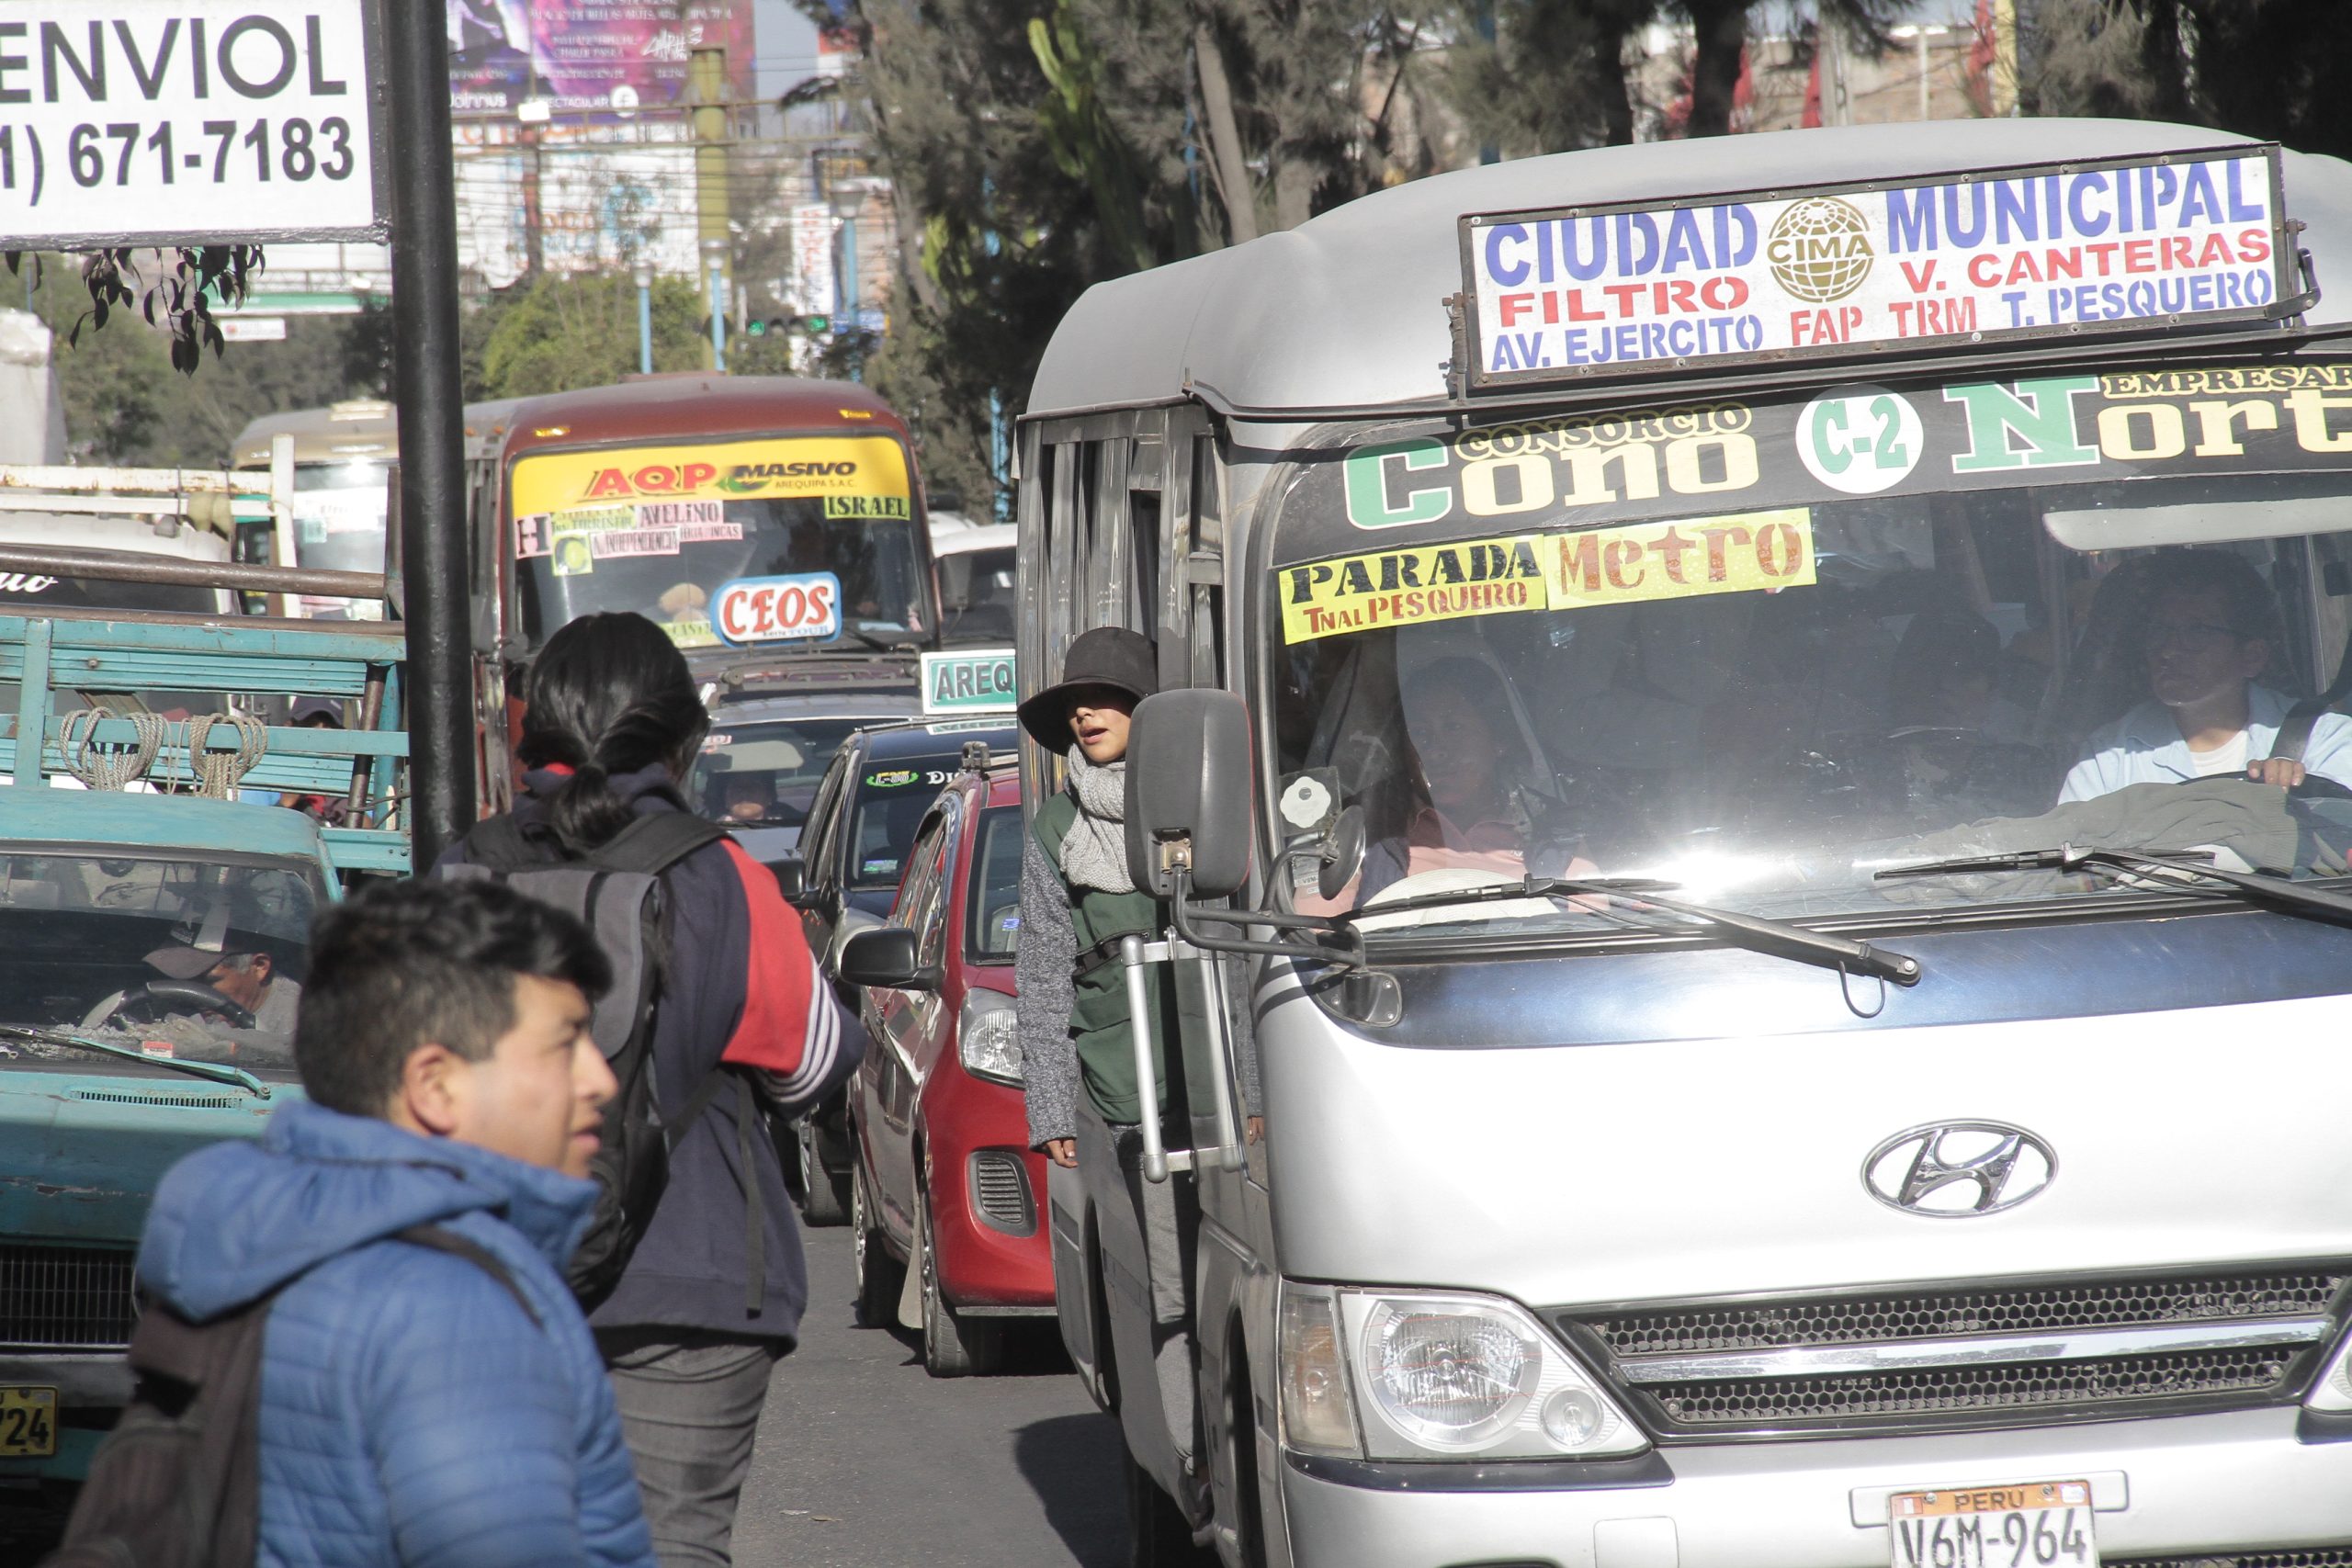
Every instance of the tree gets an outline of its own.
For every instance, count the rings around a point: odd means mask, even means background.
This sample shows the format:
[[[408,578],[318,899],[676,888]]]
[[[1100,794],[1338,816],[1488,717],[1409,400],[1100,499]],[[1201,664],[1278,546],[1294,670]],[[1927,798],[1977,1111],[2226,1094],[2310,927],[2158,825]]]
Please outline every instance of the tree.
[[[390,310],[375,305],[355,317],[290,317],[285,342],[241,344],[209,360],[197,375],[174,375],[172,336],[136,315],[74,338],[73,327],[91,311],[88,294],[70,257],[48,255],[25,260],[25,276],[36,279],[32,307],[55,335],[52,358],[65,411],[70,454],[78,461],[140,466],[219,468],[229,460],[231,445],[252,418],[350,399],[387,396],[390,376],[382,355]]]
[[[149,326],[165,333],[171,366],[193,376],[208,345],[218,356],[226,345],[210,312],[215,303],[241,304],[246,297],[251,277],[264,269],[262,247],[224,245],[153,250],[143,268],[132,248],[104,249],[80,256],[82,280],[87,293],[87,309],[65,330],[69,341],[78,342],[85,326],[102,331],[117,310],[138,310]],[[0,252],[12,276],[20,276],[27,263],[36,268],[36,287],[42,258],[33,252]]]
[[[2352,9],[2329,0],[2042,0],[2026,14],[2022,99],[2032,113],[2092,114],[2180,120],[2284,142],[2297,150],[2352,155]]]
[[[480,371],[466,395],[479,399],[517,398],[615,383],[639,367],[637,288],[627,274],[543,276],[518,283],[481,321]],[[655,278],[651,288],[653,362],[657,370],[695,369],[705,364],[707,316],[700,295],[690,283],[675,278]]]
[[[1474,0],[1457,8],[1452,58],[1453,99],[1475,136],[1510,156],[1555,152],[1601,144],[1627,144],[1634,140],[1634,107],[1623,56],[1629,38],[1657,10],[1657,0]],[[1483,14],[1493,17],[1494,42],[1481,39],[1476,24]]]

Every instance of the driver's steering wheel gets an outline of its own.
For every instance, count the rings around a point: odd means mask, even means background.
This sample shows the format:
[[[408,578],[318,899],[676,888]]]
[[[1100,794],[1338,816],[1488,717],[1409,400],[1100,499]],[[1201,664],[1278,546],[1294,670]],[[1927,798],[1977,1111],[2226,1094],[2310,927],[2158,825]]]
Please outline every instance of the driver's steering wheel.
[[[2307,772],[2302,782],[2288,788],[2289,798],[2300,800],[2340,800],[2352,799],[2352,787],[2327,776]],[[2184,785],[2211,782],[2210,778],[2192,777],[2179,781]],[[2250,783],[2245,774],[2242,772],[2226,775],[2236,782]]]
[[[2307,772],[2304,780],[2289,790],[2290,798],[2308,800],[2335,800],[2352,799],[2352,787],[2327,776]]]
[[[155,978],[110,995],[96,1005],[82,1021],[84,1030],[102,1027],[128,1007],[141,1002],[162,1004],[157,1010],[168,1012],[210,1013],[220,1015],[232,1028],[254,1029],[256,1022],[251,1011],[212,987],[192,980]]]

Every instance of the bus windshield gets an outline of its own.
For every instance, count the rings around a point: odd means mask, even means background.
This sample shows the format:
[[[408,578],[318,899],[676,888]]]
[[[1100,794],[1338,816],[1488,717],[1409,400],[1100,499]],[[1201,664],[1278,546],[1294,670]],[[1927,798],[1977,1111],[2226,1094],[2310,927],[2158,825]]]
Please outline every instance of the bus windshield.
[[[571,618],[601,611],[635,611],[659,622],[681,647],[887,647],[934,639],[938,619],[932,581],[914,524],[908,463],[895,438],[865,436],[769,438],[698,445],[534,452],[514,462],[509,500],[520,628],[534,648]]]
[[[1268,593],[1277,827],[1299,868],[1343,808],[1362,811],[1369,847],[1354,882],[1325,900],[1306,870],[1295,908],[1360,910],[1365,927],[1616,932],[1654,922],[1620,903],[1542,897],[1434,907],[1424,896],[1538,876],[1663,878],[1691,900],[1770,917],[1884,916],[2115,893],[2120,878],[2094,868],[1882,877],[1890,868],[2069,845],[2194,852],[2226,869],[2340,876],[2351,823],[2352,717],[2318,714],[2293,770],[2311,778],[2294,794],[2248,776],[2270,756],[2296,705],[2330,686],[2352,626],[2352,365],[2154,372],[1928,388],[1844,387],[1811,399],[1582,416],[1465,432],[1389,427],[1303,457],[1279,503]]]

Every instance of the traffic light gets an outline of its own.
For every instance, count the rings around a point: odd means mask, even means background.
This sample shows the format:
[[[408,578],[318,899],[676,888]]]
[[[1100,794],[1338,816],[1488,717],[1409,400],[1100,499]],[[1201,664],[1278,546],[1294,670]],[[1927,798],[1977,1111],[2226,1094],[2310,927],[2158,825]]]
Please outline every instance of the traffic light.
[[[746,325],[746,335],[753,337],[761,337],[772,334],[780,334],[789,332],[795,323],[793,318],[780,316],[763,319],[751,319]]]
[[[831,317],[823,314],[809,314],[799,318],[800,330],[807,335],[817,336],[825,334],[831,330]]]

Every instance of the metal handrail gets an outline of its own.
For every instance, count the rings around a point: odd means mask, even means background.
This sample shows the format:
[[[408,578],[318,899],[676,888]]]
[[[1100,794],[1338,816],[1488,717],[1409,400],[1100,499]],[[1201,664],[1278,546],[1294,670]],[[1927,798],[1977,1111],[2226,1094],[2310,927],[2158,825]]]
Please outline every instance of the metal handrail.
[[[0,544],[0,571],[28,572],[79,579],[287,593],[382,602],[388,597],[388,581],[384,574],[175,559],[120,551],[65,547]]]

